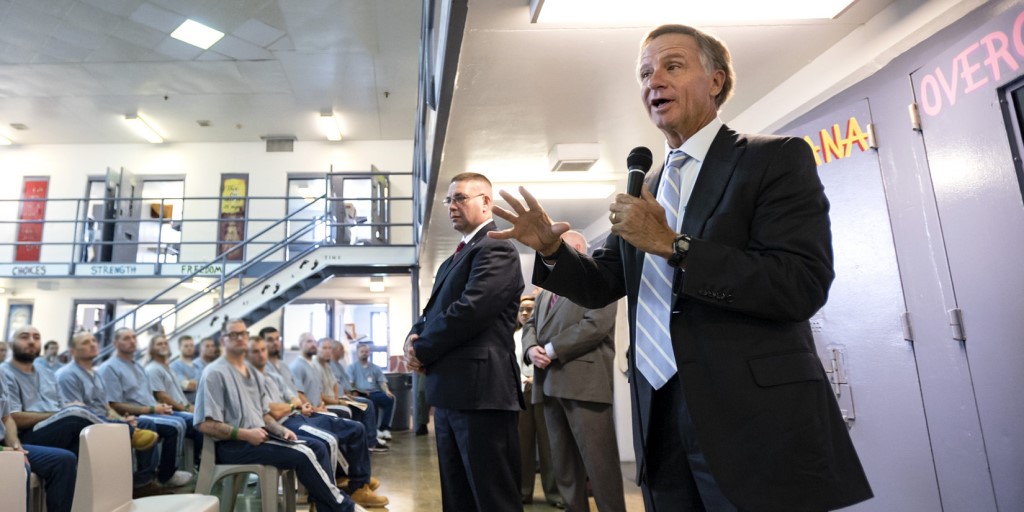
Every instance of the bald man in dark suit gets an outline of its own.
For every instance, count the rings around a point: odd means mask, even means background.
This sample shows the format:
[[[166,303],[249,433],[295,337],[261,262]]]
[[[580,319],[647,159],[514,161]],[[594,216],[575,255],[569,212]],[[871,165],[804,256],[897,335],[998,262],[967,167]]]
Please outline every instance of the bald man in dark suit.
[[[443,510],[450,512],[488,512],[521,511],[518,413],[524,406],[513,336],[523,283],[518,253],[512,243],[487,237],[486,233],[497,228],[491,218],[493,195],[490,181],[481,174],[463,173],[453,178],[445,201],[453,227],[464,236],[455,252],[438,270],[431,295],[420,319],[412,328],[406,340],[406,359],[410,369],[426,372],[426,400],[435,410],[435,431],[441,477]]]

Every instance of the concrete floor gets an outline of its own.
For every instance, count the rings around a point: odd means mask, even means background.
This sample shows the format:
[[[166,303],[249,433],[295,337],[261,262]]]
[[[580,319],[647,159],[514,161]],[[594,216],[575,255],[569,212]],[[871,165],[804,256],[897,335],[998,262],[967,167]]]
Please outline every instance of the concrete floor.
[[[408,512],[441,512],[441,499],[435,442],[431,431],[430,435],[417,437],[411,431],[394,432],[390,453],[372,453],[373,474],[382,482],[377,492],[388,497],[391,503],[385,508],[367,509],[371,511]],[[644,508],[639,488],[629,480],[635,471],[635,464],[625,463],[623,469],[626,506],[629,512],[642,512]],[[535,486],[534,504],[524,506],[524,512],[554,512],[560,510],[546,504],[538,474]],[[260,511],[259,499],[255,497],[241,497],[236,506],[237,511]],[[308,505],[299,505],[296,509],[300,512],[308,512]],[[597,508],[591,498],[591,510],[596,512]],[[245,494],[255,491],[255,487],[250,487]]]

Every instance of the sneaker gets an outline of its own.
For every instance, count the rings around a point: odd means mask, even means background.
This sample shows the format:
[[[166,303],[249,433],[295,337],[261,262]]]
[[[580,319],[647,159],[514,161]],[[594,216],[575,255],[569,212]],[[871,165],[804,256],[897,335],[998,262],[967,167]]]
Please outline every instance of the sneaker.
[[[381,484],[379,480],[375,477],[371,476],[368,484],[371,490],[375,491],[379,488]]]
[[[390,431],[391,430],[378,430],[378,438],[382,438],[389,441],[392,440],[392,435]]]
[[[175,471],[174,475],[171,478],[164,482],[160,482],[160,486],[165,487],[180,487],[185,485],[189,483],[192,478],[192,474],[188,472],[182,471]]]
[[[379,445],[367,448],[369,452],[378,453],[385,453],[390,451],[389,447],[385,445],[381,444],[379,444]]]
[[[132,436],[131,443],[132,448],[139,451],[146,451],[152,448],[159,438],[158,434],[153,431],[145,429],[140,429],[136,428]]]
[[[357,504],[366,507],[383,507],[388,505],[389,501],[387,497],[377,494],[371,489],[369,484],[365,484],[350,495],[351,499]]]

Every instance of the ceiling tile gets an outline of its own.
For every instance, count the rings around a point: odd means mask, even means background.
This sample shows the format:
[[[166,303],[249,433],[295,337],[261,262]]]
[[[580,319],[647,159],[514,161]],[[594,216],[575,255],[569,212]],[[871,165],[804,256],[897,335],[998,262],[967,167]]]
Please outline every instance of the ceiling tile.
[[[231,33],[237,37],[261,47],[266,48],[286,34],[284,32],[255,19],[250,19]]]
[[[153,49],[169,35],[137,22],[130,20],[125,20],[113,31],[112,36],[119,39],[147,49]]]
[[[216,52],[230,57],[237,60],[254,60],[269,59],[273,58],[273,54],[261,47],[241,39],[232,35],[226,35],[211,47]]]
[[[21,28],[39,34],[49,34],[55,27],[59,26],[61,19],[49,13],[30,8],[22,4],[15,4],[11,10],[9,20],[16,24]]]
[[[168,36],[156,46],[155,51],[161,54],[180,60],[192,60],[202,53],[204,50],[186,43],[177,40]]]
[[[31,48],[8,43],[0,43],[0,62],[7,64],[27,64],[33,61],[36,54],[35,50]]]
[[[117,15],[87,4],[79,2],[74,5],[65,19],[70,23],[76,26],[101,34],[112,34],[126,18],[127,12],[122,15]]]
[[[106,39],[99,47],[92,52],[86,60],[88,62],[129,62],[162,61],[169,60],[169,57],[158,54],[146,48],[111,37]]]
[[[130,19],[165,33],[169,34],[181,24],[185,21],[186,17],[161,8],[148,3],[143,3],[131,14]]]
[[[138,6],[145,2],[142,0],[80,0],[80,2],[100,9],[118,16],[126,16],[130,13],[136,10]]]
[[[211,50],[206,50],[194,60],[201,61],[223,61],[232,60],[230,57],[223,55]]]
[[[39,52],[43,55],[50,56],[65,62],[83,62],[93,49],[91,48],[63,40],[55,37],[51,37]]]
[[[98,33],[92,30],[76,26],[69,21],[64,21],[59,28],[52,33],[52,38],[58,39],[74,46],[90,50],[97,48],[108,36],[104,34]]]

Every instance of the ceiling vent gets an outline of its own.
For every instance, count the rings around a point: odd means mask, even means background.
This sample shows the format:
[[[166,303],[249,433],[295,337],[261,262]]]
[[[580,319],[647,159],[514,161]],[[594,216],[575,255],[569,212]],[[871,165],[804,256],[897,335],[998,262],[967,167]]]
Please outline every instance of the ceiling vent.
[[[600,152],[600,146],[596,143],[577,143],[575,144],[558,144],[554,145],[548,155],[549,162],[551,166],[551,172],[577,172],[589,170],[598,159]]]
[[[263,136],[260,138],[266,141],[266,152],[293,152],[294,148],[294,143],[297,137],[290,135],[274,135],[270,136]]]

